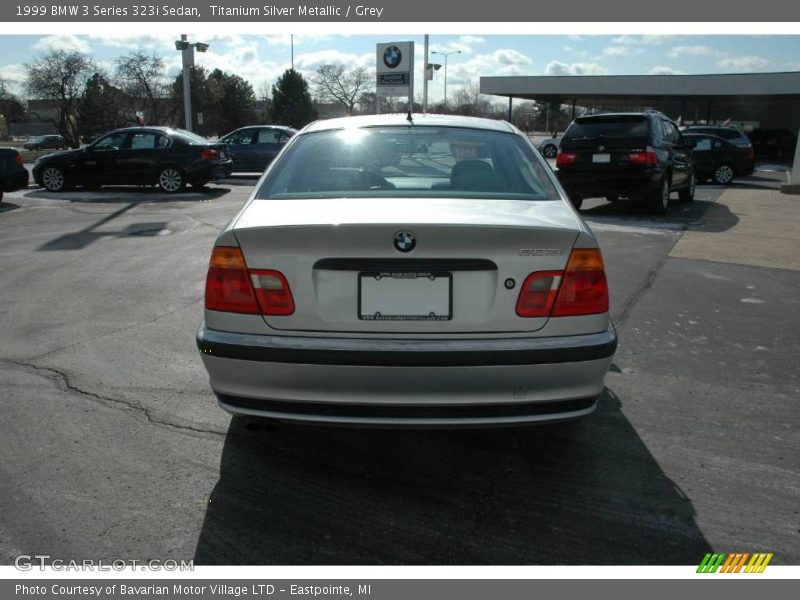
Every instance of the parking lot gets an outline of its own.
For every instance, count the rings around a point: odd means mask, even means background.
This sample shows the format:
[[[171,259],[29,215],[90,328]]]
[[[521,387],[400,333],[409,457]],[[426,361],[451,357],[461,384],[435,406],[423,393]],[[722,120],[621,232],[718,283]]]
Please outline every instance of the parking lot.
[[[693,204],[673,203],[666,217],[647,216],[634,204],[587,200],[581,212],[601,239],[620,344],[596,414],[575,423],[509,429],[383,430],[282,425],[274,427],[229,417],[216,406],[195,346],[208,256],[216,233],[240,208],[256,179],[233,179],[210,185],[207,190],[171,196],[137,188],[51,194],[35,188],[7,194],[0,208],[0,315],[0,452],[5,458],[0,486],[0,550],[5,564],[19,554],[49,554],[55,558],[194,558],[198,564],[698,564],[707,550],[775,552],[774,564],[796,564],[800,557],[800,434],[797,429],[800,343],[800,199],[776,191],[785,174],[763,170],[728,187],[700,186]]]

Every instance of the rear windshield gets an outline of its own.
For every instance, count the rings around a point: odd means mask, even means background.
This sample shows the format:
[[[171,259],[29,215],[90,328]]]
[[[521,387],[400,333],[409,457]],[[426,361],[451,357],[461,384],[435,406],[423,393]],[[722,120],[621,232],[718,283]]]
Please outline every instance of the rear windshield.
[[[649,138],[649,123],[646,117],[635,115],[616,115],[612,116],[586,117],[576,119],[565,132],[564,141],[580,142],[585,141],[596,141],[600,139],[635,139]]]
[[[527,141],[517,134],[464,128],[404,125],[400,126],[357,128],[310,133],[294,138],[286,152],[273,167],[256,194],[259,199],[302,199],[360,197],[443,197],[539,200],[556,200],[558,195],[548,174],[548,167],[538,157]]]

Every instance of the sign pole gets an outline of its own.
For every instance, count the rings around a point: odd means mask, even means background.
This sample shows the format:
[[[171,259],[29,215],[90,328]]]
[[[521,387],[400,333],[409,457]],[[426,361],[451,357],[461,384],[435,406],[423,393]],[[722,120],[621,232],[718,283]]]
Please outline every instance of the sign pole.
[[[423,97],[422,110],[423,114],[427,114],[428,104],[428,81],[429,47],[429,35],[425,33],[424,40],[424,51],[423,74]]]

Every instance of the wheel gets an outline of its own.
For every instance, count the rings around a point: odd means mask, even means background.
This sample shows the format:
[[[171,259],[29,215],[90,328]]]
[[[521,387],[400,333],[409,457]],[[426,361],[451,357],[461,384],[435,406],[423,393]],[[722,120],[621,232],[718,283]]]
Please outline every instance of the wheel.
[[[615,202],[619,201],[619,196],[615,194],[611,194],[606,196],[606,200],[610,202]]]
[[[67,181],[62,169],[56,166],[50,166],[45,168],[42,174],[42,183],[44,188],[52,192],[59,192],[64,191],[67,187]]]
[[[558,152],[558,147],[553,144],[547,144],[542,151],[543,155],[547,158],[555,158]]]
[[[669,174],[667,174],[656,188],[646,198],[647,205],[651,212],[655,214],[666,214],[668,209],[670,192],[669,185]]]
[[[579,211],[581,207],[583,202],[583,198],[581,196],[575,195],[571,195],[569,196],[571,204]]]
[[[727,185],[731,183],[734,177],[734,169],[728,164],[725,163],[718,165],[713,174],[713,178],[714,182],[720,185]]]
[[[180,192],[185,188],[186,182],[182,172],[177,166],[165,166],[160,170],[158,178],[158,184],[161,190],[169,194]]]
[[[692,202],[694,199],[696,184],[695,174],[691,174],[689,184],[684,188],[679,191],[679,202]]]
[[[203,181],[199,181],[191,182],[191,185],[193,189],[198,190],[203,190],[206,186],[208,182],[209,181],[205,180]]]

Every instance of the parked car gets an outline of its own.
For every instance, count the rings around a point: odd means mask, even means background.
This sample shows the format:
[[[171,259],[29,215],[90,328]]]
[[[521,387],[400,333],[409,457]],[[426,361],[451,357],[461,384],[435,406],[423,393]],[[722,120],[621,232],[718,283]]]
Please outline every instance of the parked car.
[[[713,125],[690,125],[682,129],[682,133],[691,133],[712,135],[723,139],[734,145],[745,148],[753,147],[751,140],[745,132],[738,128],[733,126]]]
[[[710,179],[718,184],[725,185],[730,184],[735,177],[750,175],[754,170],[754,156],[752,147],[741,147],[715,136],[703,134],[686,133],[683,136],[686,143],[692,150],[696,178],[698,182],[704,182]]]
[[[65,148],[68,146],[67,145],[64,139],[61,135],[44,135],[33,138],[24,144],[23,143],[23,148],[27,150],[60,149]]]
[[[670,194],[677,190],[681,202],[693,201],[695,184],[691,150],[686,145],[675,123],[662,113],[655,111],[646,111],[639,113],[615,113],[585,116],[575,119],[565,132],[557,158],[558,178],[575,206],[579,209],[585,197],[605,197],[612,202],[623,198],[643,200],[653,213],[662,214],[667,213]]]
[[[27,187],[29,178],[28,172],[24,165],[24,159],[15,148],[0,148],[0,201],[2,201],[4,193],[18,190]]]
[[[390,425],[407,424],[433,426],[506,424],[575,418],[593,411],[617,343],[608,312],[608,290],[598,241],[560,190],[551,169],[522,131],[502,121],[439,115],[414,115],[412,127],[404,114],[326,119],[308,125],[291,139],[236,218],[222,230],[213,248],[205,288],[205,320],[197,335],[198,349],[221,407],[232,413],[304,421]]]
[[[538,148],[543,155],[547,158],[551,159],[556,157],[563,136],[558,136],[545,139],[539,143]]]
[[[289,139],[295,134],[296,130],[288,127],[267,125],[261,126],[249,126],[238,129],[222,137],[219,141],[228,144],[233,162],[233,171],[238,172],[263,172]]]
[[[164,192],[171,193],[182,191],[187,183],[200,188],[210,180],[228,176],[233,165],[225,143],[213,143],[190,132],[162,127],[132,127],[109,132],[82,149],[53,153],[40,158],[33,167],[33,176],[37,184],[53,192],[63,191],[75,185],[94,187],[105,185],[158,185]]]
[[[771,160],[792,161],[796,150],[797,140],[797,135],[790,130],[782,129],[763,129],[759,128],[752,131],[750,135],[753,145],[755,157],[760,160]]]

